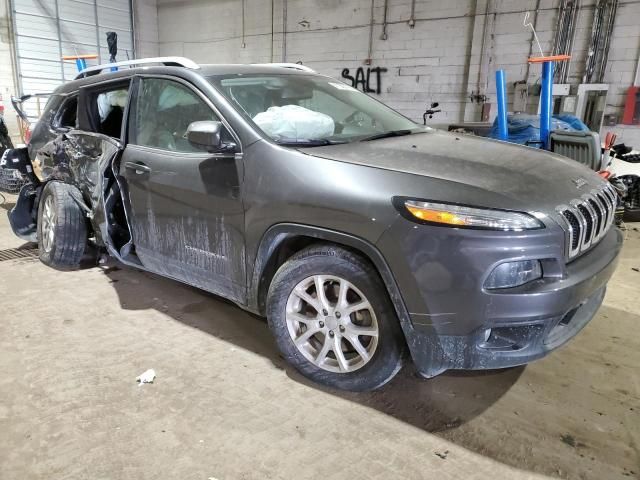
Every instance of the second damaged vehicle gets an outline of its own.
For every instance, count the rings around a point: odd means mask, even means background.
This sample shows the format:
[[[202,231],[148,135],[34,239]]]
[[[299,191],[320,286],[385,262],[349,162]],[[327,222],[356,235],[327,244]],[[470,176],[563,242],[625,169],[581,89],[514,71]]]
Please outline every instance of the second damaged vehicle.
[[[576,335],[599,309],[623,240],[613,223],[617,195],[599,176],[571,160],[545,152],[496,141],[444,133],[417,124],[356,89],[297,65],[197,65],[185,59],[170,58],[131,62],[131,68],[110,73],[110,66],[89,68],[53,94],[26,150],[12,151],[14,161],[34,171],[10,216],[13,230],[24,239],[37,240],[42,262],[58,269],[76,268],[90,243],[126,264],[184,282],[232,300],[243,308],[266,317],[283,357],[303,374],[317,382],[347,390],[371,390],[388,382],[400,369],[407,351],[423,377],[432,377],[448,369],[486,369],[521,365],[544,356]]]

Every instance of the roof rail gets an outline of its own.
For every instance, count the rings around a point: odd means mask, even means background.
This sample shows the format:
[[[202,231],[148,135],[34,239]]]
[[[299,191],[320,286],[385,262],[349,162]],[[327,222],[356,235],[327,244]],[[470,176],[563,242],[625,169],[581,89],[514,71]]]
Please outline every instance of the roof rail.
[[[311,73],[316,73],[314,70],[307,66],[301,64],[295,63],[262,63],[260,64],[254,64],[261,66],[272,66],[299,70]]]
[[[99,65],[89,67],[79,72],[75,79],[78,79],[99,74],[104,70],[116,67],[132,67],[141,65],[160,64],[167,66],[176,66],[193,69],[200,69],[199,65],[191,60],[183,57],[179,57],[160,57],[137,59]]]

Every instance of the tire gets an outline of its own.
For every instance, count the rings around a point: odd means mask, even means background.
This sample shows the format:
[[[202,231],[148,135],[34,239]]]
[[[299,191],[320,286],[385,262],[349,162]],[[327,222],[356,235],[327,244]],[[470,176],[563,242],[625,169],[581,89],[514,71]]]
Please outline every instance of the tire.
[[[624,212],[622,220],[625,222],[640,222],[640,208],[630,209],[626,208]]]
[[[48,266],[61,270],[72,270],[78,268],[86,248],[87,242],[87,227],[84,212],[74,200],[73,195],[80,195],[76,188],[70,185],[55,181],[51,181],[44,187],[40,201],[38,213],[37,238],[41,261]]]
[[[387,293],[377,272],[370,264],[357,255],[336,246],[319,245],[309,247],[294,255],[278,269],[270,285],[267,300],[267,320],[279,349],[285,360],[305,376],[315,382],[339,389],[353,391],[365,391],[377,389],[392,379],[401,370],[406,346],[401,328]],[[323,297],[318,298],[318,285],[322,285]],[[296,346],[295,337],[301,347]],[[344,299],[340,299],[344,290]]]

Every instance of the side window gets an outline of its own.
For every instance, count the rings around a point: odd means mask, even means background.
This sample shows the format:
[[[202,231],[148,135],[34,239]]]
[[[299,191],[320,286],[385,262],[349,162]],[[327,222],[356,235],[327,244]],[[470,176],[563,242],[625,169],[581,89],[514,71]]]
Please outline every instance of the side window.
[[[92,86],[81,88],[78,99],[77,116],[77,123],[80,130],[102,134],[113,138],[120,139],[122,130],[124,113],[127,104],[130,80],[129,79],[112,84]]]
[[[187,128],[194,121],[215,121],[220,120],[213,110],[193,90],[175,81],[163,79],[143,78],[138,92],[138,96],[129,129],[131,143],[175,152],[192,153],[203,151],[189,142],[186,137]]]
[[[116,138],[120,138],[122,126],[124,110],[126,106],[128,97],[128,87],[101,92],[95,97],[98,113],[98,124],[97,133],[101,133]]]
[[[77,127],[77,118],[78,100],[76,95],[65,100],[62,105],[57,115],[55,123],[55,127],[60,128],[72,129]]]

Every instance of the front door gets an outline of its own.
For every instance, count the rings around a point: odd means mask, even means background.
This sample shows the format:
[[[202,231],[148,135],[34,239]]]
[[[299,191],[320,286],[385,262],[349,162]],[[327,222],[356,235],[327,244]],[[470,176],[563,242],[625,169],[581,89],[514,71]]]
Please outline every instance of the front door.
[[[165,78],[144,77],[137,79],[137,97],[132,99],[128,130],[129,139],[120,164],[120,174],[127,183],[131,212],[131,225],[135,252],[144,266],[151,271],[174,278],[234,300],[244,302],[246,281],[244,233],[244,216],[240,193],[240,181],[241,155],[232,153],[210,154],[187,142],[186,133],[188,125],[194,121],[221,120],[210,102],[190,85],[177,80]]]

